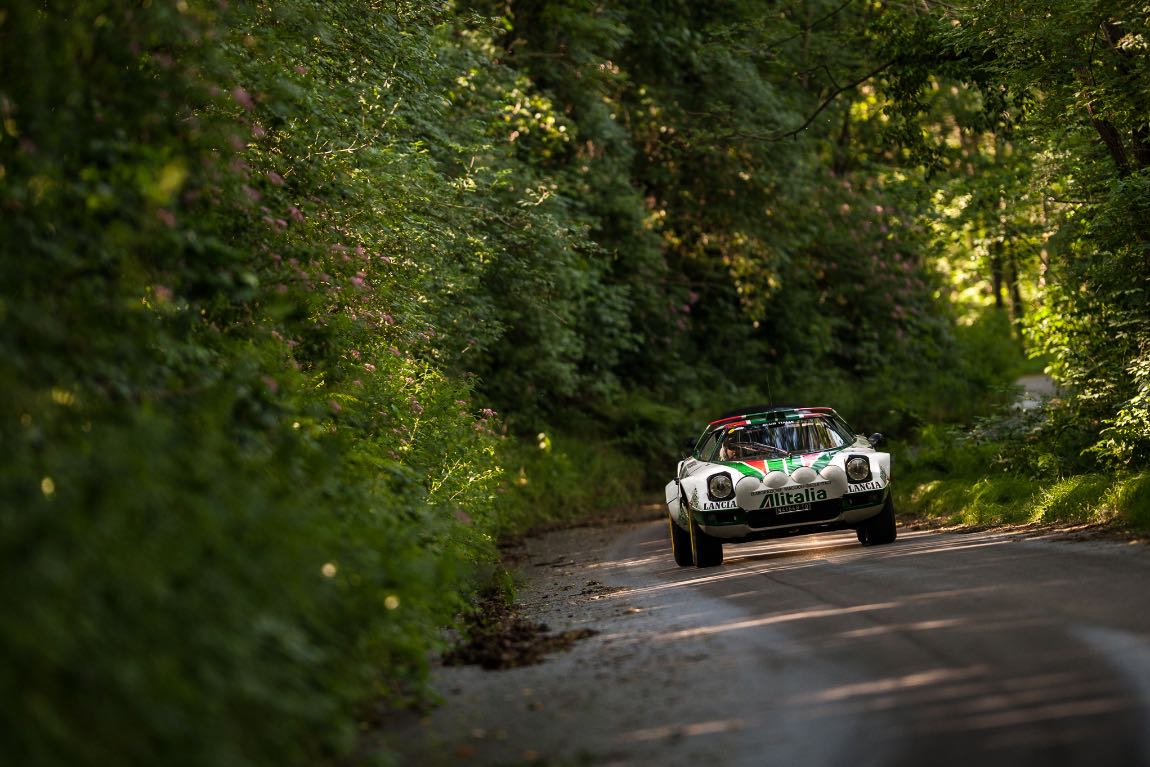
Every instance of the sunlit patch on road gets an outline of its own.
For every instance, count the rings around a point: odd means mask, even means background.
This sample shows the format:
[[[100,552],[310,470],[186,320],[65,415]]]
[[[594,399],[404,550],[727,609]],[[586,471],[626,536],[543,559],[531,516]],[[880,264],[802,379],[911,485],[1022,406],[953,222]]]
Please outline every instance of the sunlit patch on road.
[[[619,741],[630,742],[639,742],[670,738],[691,737],[736,731],[744,727],[744,722],[738,719],[712,721],[665,725],[625,733],[619,737]]]
[[[893,602],[853,606],[840,608],[808,610],[756,618],[728,623],[697,627],[676,632],[661,637],[660,641],[670,641],[725,632],[751,629],[783,623],[834,617],[850,614],[892,609],[898,605]]]

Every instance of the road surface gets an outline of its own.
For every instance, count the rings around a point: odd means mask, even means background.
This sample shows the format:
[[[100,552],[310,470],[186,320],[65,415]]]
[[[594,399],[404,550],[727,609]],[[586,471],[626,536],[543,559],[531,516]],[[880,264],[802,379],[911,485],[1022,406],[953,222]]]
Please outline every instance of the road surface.
[[[862,548],[850,531],[727,547],[724,566],[703,570],[677,568],[670,557],[665,523],[654,521],[617,527],[562,531],[528,542],[519,597],[524,613],[558,630],[589,627],[601,632],[537,666],[490,672],[473,667],[440,669],[434,679],[445,703],[420,721],[398,722],[379,736],[411,764],[684,765],[956,765],[975,767],[1035,765],[1150,765],[1150,552],[1146,545],[1109,541],[1071,542],[1009,532],[950,533],[901,530],[899,540],[889,546]]]

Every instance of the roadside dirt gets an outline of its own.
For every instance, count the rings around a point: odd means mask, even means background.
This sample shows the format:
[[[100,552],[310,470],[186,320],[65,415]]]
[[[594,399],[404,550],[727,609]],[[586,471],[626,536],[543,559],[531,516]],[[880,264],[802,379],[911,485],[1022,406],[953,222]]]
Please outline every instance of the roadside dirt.
[[[526,618],[498,592],[492,592],[483,599],[465,630],[467,638],[446,654],[441,662],[446,666],[478,665],[487,670],[499,670],[541,663],[548,654],[569,649],[575,642],[596,635],[597,631],[587,628],[552,633],[547,625]],[[602,586],[594,581],[588,581],[588,587]],[[580,594],[593,593],[593,589],[585,589]]]

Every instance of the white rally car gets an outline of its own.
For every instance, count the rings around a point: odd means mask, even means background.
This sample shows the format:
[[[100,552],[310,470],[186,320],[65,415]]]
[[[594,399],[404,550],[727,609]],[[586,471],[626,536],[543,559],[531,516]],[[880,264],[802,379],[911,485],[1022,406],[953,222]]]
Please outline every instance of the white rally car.
[[[882,435],[857,436],[833,409],[822,407],[764,407],[751,409],[713,421],[678,468],[677,475],[665,488],[673,555],[678,566],[715,567],[723,562],[723,544],[841,529],[854,529],[862,545],[891,543],[896,539],[896,526],[890,490],[891,455],[874,449]]]

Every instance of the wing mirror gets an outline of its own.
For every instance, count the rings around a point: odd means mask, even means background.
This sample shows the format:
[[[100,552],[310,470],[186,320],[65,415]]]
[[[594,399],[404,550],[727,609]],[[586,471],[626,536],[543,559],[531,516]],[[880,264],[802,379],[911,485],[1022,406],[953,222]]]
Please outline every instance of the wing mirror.
[[[884,436],[880,433],[876,432],[867,438],[872,448],[877,447],[880,443],[884,441]]]

